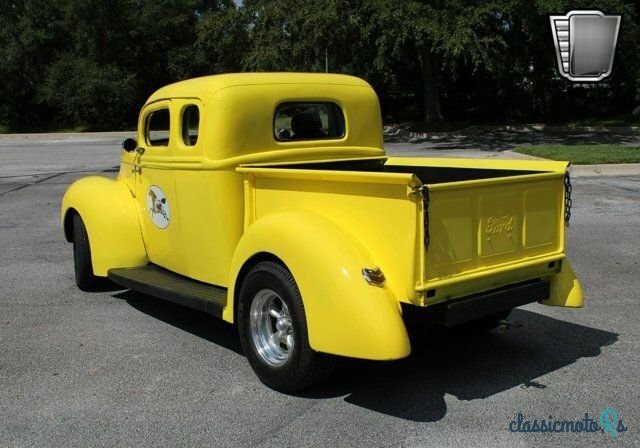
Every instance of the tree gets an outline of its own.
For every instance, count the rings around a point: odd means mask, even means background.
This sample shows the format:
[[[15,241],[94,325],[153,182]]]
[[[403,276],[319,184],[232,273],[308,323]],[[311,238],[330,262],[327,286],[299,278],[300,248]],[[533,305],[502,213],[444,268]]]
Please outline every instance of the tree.
[[[44,80],[45,69],[53,58],[51,49],[56,48],[63,39],[63,32],[58,24],[60,1],[34,0],[6,1],[0,9],[0,80],[0,95],[3,101],[4,111],[4,124],[13,129],[32,129],[41,127],[51,112],[38,98],[37,90]]]
[[[565,0],[540,0],[529,2],[518,0],[506,0],[501,8],[504,25],[502,35],[507,45],[505,55],[511,63],[498,68],[495,79],[500,85],[509,86],[511,98],[527,98],[526,102],[514,102],[504,106],[519,109],[526,118],[547,121],[566,121],[573,118],[604,117],[627,113],[632,109],[637,75],[640,71],[640,61],[637,56],[640,45],[640,23],[637,11],[632,1],[610,0],[582,3],[579,9],[597,9],[609,14],[622,14],[622,21],[612,75],[603,82],[595,84],[576,84],[558,76],[554,44],[551,36],[549,15],[565,13],[576,8],[575,3]]]
[[[502,37],[495,32],[499,4],[493,1],[481,2],[466,0],[442,1],[438,0],[432,1],[409,0],[401,2],[390,0],[372,0],[368,14],[371,18],[372,30],[368,33],[373,36],[383,36],[374,40],[378,53],[377,64],[384,70],[394,70],[408,60],[413,60],[420,72],[425,122],[430,123],[442,121],[440,102],[441,92],[441,79],[445,70],[452,74],[455,68],[462,62],[472,69],[482,65],[491,69],[499,58],[504,45]]]
[[[152,92],[163,85],[200,74],[224,71],[224,66],[232,59],[232,51],[221,64],[215,65],[211,58],[215,53],[202,43],[208,38],[218,39],[220,35],[211,36],[212,23],[222,17],[221,11],[236,11],[232,0],[210,1],[182,0],[65,0],[59,3],[57,26],[67,32],[59,45],[53,49],[51,61],[45,65],[44,76],[39,88],[40,101],[56,109],[61,123],[93,129],[117,129],[134,123],[140,107]],[[230,23],[227,19],[219,24],[225,26]]]
[[[132,119],[132,108],[139,85],[135,72],[129,68],[127,55],[132,53],[134,45],[130,32],[133,25],[133,3],[127,0],[68,0],[59,5],[56,26],[65,31],[64,38],[58,46],[50,50],[52,58],[43,71],[45,76],[37,88],[39,101],[58,111],[57,116],[58,124],[102,130],[125,126]]]
[[[606,0],[582,2],[579,7],[623,15],[613,75],[600,84],[573,84],[558,75],[548,14],[562,14],[577,6],[567,0],[491,0],[484,2],[459,0],[245,0],[239,8],[232,0],[4,0],[0,13],[0,88],[0,125],[16,131],[81,126],[92,129],[115,129],[134,126],[140,106],[153,91],[168,83],[195,76],[236,71],[326,71],[352,74],[367,79],[378,92],[386,120],[420,120],[430,125],[442,120],[505,121],[540,120],[565,121],[576,118],[628,115],[635,109],[640,116],[640,10],[632,0]]]
[[[248,27],[250,46],[243,59],[243,64],[246,70],[299,71],[324,72],[326,59],[331,52],[331,66],[335,69],[342,69],[341,56],[345,50],[346,32],[349,22],[348,17],[352,9],[349,3],[341,0],[312,1],[300,0],[247,0],[242,4]]]
[[[191,58],[192,66],[190,72],[184,77],[242,71],[243,65],[243,59],[249,45],[246,16],[231,0],[220,1],[215,7],[210,7],[198,12],[199,19],[196,25],[196,39],[191,51],[185,52]]]

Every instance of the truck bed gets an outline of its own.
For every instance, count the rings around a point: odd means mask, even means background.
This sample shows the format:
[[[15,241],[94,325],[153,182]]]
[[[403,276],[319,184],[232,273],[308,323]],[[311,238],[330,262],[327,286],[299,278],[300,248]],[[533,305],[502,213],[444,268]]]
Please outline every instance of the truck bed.
[[[428,305],[511,284],[547,276],[559,270],[564,254],[564,186],[567,162],[532,162],[455,159],[376,158],[245,166],[238,169],[247,176],[245,195],[248,199],[245,227],[266,214],[293,207],[311,210],[331,220],[360,241],[376,259],[399,300],[419,305]]]

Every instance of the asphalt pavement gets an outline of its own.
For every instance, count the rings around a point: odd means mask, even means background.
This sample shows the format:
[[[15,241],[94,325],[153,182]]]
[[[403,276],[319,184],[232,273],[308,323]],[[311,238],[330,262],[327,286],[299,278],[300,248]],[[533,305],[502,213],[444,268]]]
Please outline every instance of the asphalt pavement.
[[[343,359],[327,383],[297,397],[270,391],[257,380],[244,357],[234,327],[203,314],[130,291],[80,292],[73,283],[72,247],[64,240],[58,219],[61,196],[72,181],[91,172],[112,177],[117,164],[119,135],[0,138],[0,447],[169,446],[386,447],[527,446],[640,446],[640,324],[640,176],[575,178],[572,226],[567,231],[567,253],[584,286],[586,306],[578,310],[529,305],[511,314],[523,327],[474,337],[432,330],[413,333],[413,354],[405,360],[383,363]],[[611,433],[514,433],[508,428],[520,412],[527,419],[579,420],[587,413],[594,419],[605,409],[614,409],[627,429],[613,438]]]

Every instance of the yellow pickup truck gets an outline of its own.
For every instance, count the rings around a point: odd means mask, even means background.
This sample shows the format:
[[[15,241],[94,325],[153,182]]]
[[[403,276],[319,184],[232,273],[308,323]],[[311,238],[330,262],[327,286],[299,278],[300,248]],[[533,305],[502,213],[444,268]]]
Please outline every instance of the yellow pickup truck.
[[[583,305],[582,289],[564,253],[565,225],[570,215],[570,186],[566,162],[448,159],[387,157],[383,148],[380,106],[374,90],[363,79],[329,74],[253,73],[211,76],[174,83],[155,92],[140,111],[137,139],[125,139],[117,179],[90,176],[71,184],[62,201],[61,218],[66,240],[73,242],[76,284],[83,290],[92,290],[106,277],[121,286],[192,307],[237,324],[243,349],[259,379],[276,390],[292,392],[319,382],[330,373],[336,355],[376,360],[395,360],[410,354],[410,344],[403,316],[416,311],[423,321],[450,326],[476,321],[495,324],[514,308],[531,302],[576,308]]]

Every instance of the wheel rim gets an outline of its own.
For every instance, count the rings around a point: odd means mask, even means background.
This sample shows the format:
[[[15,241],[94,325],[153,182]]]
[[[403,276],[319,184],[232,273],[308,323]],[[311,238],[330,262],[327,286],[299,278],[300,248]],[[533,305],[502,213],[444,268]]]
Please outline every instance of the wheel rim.
[[[280,366],[287,362],[293,352],[294,344],[293,329],[289,310],[286,304],[278,294],[269,289],[263,289],[255,295],[251,305],[250,316],[250,328],[252,340],[257,352],[264,362],[272,366]]]

